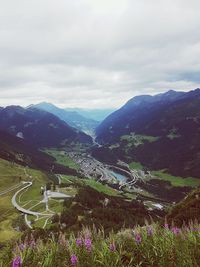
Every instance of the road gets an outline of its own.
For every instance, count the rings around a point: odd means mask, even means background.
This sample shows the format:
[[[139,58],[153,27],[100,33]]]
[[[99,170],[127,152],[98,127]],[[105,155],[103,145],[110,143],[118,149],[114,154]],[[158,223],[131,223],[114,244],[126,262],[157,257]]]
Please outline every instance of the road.
[[[56,176],[58,180],[58,184],[60,185],[62,181],[61,180],[61,175],[57,174],[54,176]]]
[[[24,208],[17,204],[16,199],[16,198],[20,192],[26,189],[31,186],[32,186],[32,182],[23,182],[23,183],[25,186],[16,192],[13,196],[11,201],[13,206],[19,211],[23,213],[28,215],[41,216],[49,216],[52,214],[46,214],[38,212],[35,212],[28,209],[24,209]]]

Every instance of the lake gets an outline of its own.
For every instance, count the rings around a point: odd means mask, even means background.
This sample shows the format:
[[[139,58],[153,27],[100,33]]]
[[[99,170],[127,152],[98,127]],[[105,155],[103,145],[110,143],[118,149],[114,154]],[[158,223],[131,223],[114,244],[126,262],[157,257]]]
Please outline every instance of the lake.
[[[113,171],[110,171],[110,172],[117,180],[125,182],[127,178],[125,178],[127,177],[123,175]]]

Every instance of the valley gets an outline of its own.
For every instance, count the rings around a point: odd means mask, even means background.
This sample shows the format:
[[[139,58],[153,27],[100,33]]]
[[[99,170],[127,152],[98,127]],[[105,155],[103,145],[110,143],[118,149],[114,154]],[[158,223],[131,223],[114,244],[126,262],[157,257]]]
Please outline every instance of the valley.
[[[155,176],[138,168],[134,165],[130,163],[130,167],[125,162],[120,162],[120,165],[113,165],[105,164],[95,159],[86,150],[82,153],[75,151],[70,151],[49,149],[45,152],[54,156],[58,163],[77,170],[82,178],[74,176],[55,174],[50,175],[27,168],[23,168],[15,164],[10,167],[19,172],[18,180],[17,184],[11,182],[8,186],[1,185],[0,197],[8,197],[10,203],[21,213],[20,218],[20,227],[27,227],[31,228],[36,227],[46,228],[51,227],[52,217],[62,212],[64,202],[66,198],[73,198],[78,193],[77,189],[84,185],[88,186],[109,196],[117,196],[125,198],[129,201],[136,199],[141,199],[148,210],[167,208],[170,204],[170,200],[165,201],[161,198],[159,199],[146,189],[140,185],[154,178]],[[3,223],[11,217],[4,215],[2,222]],[[0,230],[0,237],[6,236],[4,230]],[[9,165],[10,162],[2,161],[1,164]],[[41,192],[41,188],[48,187],[48,190]],[[4,204],[2,201],[1,208],[4,209]],[[11,177],[8,176],[7,180],[10,181]],[[24,218],[21,217],[24,214]],[[18,234],[16,230],[15,234]],[[16,218],[17,215],[15,210]]]
[[[156,159],[154,146],[162,142],[163,138],[168,138],[168,142],[177,142],[182,137],[174,130],[167,130],[165,136],[160,133],[154,134],[146,129],[142,132],[130,130],[126,127],[121,130],[121,124],[116,125],[120,133],[119,137],[115,136],[114,125],[109,132],[101,132],[107,119],[98,126],[94,136],[94,128],[84,120],[87,125],[88,132],[92,131],[92,136],[82,132],[80,128],[76,129],[67,124],[67,112],[48,104],[48,109],[53,107],[54,115],[45,110],[39,110],[40,106],[32,106],[25,109],[13,106],[1,110],[0,143],[0,197],[0,210],[2,214],[0,221],[0,237],[3,242],[13,237],[20,236],[24,230],[33,229],[40,229],[54,231],[61,229],[78,231],[82,225],[90,225],[94,224],[105,227],[105,231],[110,231],[113,226],[115,230],[122,228],[124,222],[128,227],[137,223],[143,224],[145,219],[162,220],[163,216],[192,190],[200,186],[200,178],[193,176],[177,175],[166,166],[150,164],[145,158],[150,155]],[[152,151],[146,150],[147,146],[152,147]],[[33,127],[40,127],[32,132]],[[142,159],[140,153],[144,153]],[[108,215],[110,210],[112,216]],[[119,219],[118,210],[121,215]],[[143,111],[142,116],[146,116]],[[30,136],[34,136],[33,141]]]
[[[56,214],[62,212],[64,200],[69,197],[74,197],[77,192],[77,183],[80,188],[83,184],[107,195],[125,197],[130,200],[135,198],[136,196],[121,190],[127,188],[132,189],[132,193],[139,190],[133,187],[136,182],[140,177],[136,171],[128,171],[120,167],[106,165],[98,161],[85,153],[81,154],[76,152],[68,152],[56,150],[53,150],[48,150],[49,154],[54,155],[58,162],[75,169],[79,171],[83,178],[79,178],[74,176],[55,174],[49,174],[26,167],[22,167],[4,160],[1,160],[1,184],[0,199],[1,197],[0,208],[2,212],[0,225],[4,225],[8,220],[10,225],[16,224],[16,230],[12,230],[14,236],[19,234],[18,230],[22,229],[25,227],[31,228],[36,227],[48,228],[51,224],[51,218]],[[6,229],[0,227],[0,236],[1,240],[7,239],[7,226]],[[43,188],[48,187],[48,190],[41,192],[41,188]],[[6,211],[9,204],[10,212]],[[120,170],[123,174],[118,173],[117,170]],[[20,219],[20,221],[16,222],[14,221]],[[6,199],[6,206],[4,200],[4,199]],[[6,181],[2,184],[3,180]]]
[[[1,1],[0,16],[0,190],[0,267],[200,267],[200,78],[200,37],[199,33],[200,23],[200,0],[185,1],[177,0],[168,1],[100,0],[24,1]]]

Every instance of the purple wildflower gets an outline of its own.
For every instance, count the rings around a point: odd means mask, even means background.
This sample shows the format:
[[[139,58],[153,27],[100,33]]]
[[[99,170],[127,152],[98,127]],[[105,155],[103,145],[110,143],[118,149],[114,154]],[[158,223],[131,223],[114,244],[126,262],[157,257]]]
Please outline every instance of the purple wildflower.
[[[147,230],[147,234],[148,236],[152,236],[153,234],[153,229],[150,227],[148,227]]]
[[[135,236],[135,240],[137,244],[141,243],[142,239],[140,235],[141,234],[136,234]]]
[[[76,266],[76,265],[78,261],[77,256],[74,254],[72,254],[71,257],[71,262],[72,266]]]
[[[81,238],[77,238],[76,241],[76,246],[78,247],[82,246],[83,243]]]
[[[86,238],[85,240],[85,244],[87,251],[91,252],[89,251],[91,251],[91,247],[92,243],[90,238]]]
[[[12,265],[12,267],[20,267],[22,263],[21,258],[20,256],[16,256],[13,260]]]
[[[110,249],[110,251],[114,252],[116,249],[116,247],[114,243],[115,242],[111,243],[109,247]]]
[[[180,233],[180,229],[178,227],[174,227],[171,229],[174,235],[178,235]]]

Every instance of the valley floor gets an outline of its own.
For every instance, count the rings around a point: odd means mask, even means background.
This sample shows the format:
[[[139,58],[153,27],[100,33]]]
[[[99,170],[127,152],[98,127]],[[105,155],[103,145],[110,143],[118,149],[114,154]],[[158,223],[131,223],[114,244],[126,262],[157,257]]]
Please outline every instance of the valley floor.
[[[49,149],[44,151],[54,157],[58,163],[78,171],[82,178],[74,176],[47,173],[18,165],[1,159],[0,162],[0,209],[1,213],[0,224],[0,238],[2,242],[8,240],[13,237],[18,237],[23,229],[36,227],[48,229],[52,224],[52,217],[62,213],[65,199],[73,199],[82,187],[88,186],[97,192],[105,194],[105,196],[115,196],[130,202],[135,199],[143,202],[146,209],[150,211],[155,210],[161,211],[171,205],[174,200],[183,198],[187,192],[196,186],[200,185],[200,179],[190,178],[173,177],[163,171],[155,172],[144,171],[143,166],[134,162],[129,165],[121,161],[118,165],[113,165],[105,164],[97,160],[84,150],[82,152],[53,149]],[[193,186],[188,188],[188,185]]]

